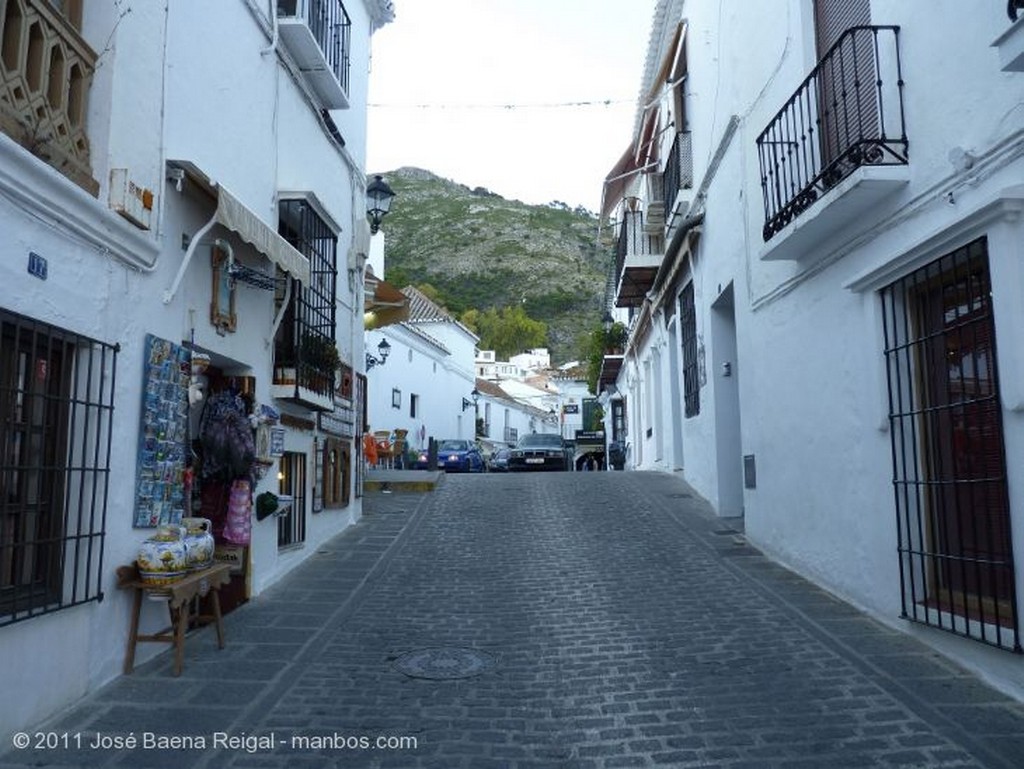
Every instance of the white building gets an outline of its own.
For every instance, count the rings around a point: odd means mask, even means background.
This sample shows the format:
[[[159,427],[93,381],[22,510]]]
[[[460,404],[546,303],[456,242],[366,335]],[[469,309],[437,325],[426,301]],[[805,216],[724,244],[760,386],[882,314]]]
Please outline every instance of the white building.
[[[602,375],[610,435],[627,441],[631,467],[681,472],[722,516],[744,516],[746,535],[759,548],[881,619],[919,637],[1019,697],[1024,697],[1024,663],[1019,636],[1024,577],[1012,559],[1024,548],[1024,416],[1022,389],[1024,211],[1024,20],[1008,20],[1004,4],[910,3],[887,0],[792,0],[767,5],[731,0],[715,6],[684,0],[658,1],[634,135],[606,181],[604,213],[618,244],[614,312],[631,327],[625,355],[607,357]],[[956,56],[936,58],[934,40],[950,41]]]
[[[0,681],[0,742],[120,674],[128,631],[131,596],[115,588],[115,568],[131,562],[155,523],[175,520],[202,502],[202,515],[223,516],[228,480],[214,475],[213,455],[202,439],[203,405],[237,392],[241,409],[257,403],[270,419],[257,435],[256,486],[237,486],[249,497],[267,491],[292,494],[296,500],[285,519],[252,520],[249,544],[233,552],[240,564],[227,603],[255,596],[361,515],[350,466],[362,394],[362,270],[369,242],[365,200],[366,95],[371,33],[393,17],[388,0],[193,2],[119,4],[9,0],[0,3],[0,225],[7,249],[0,263],[0,443],[6,447],[0,461]],[[209,360],[203,401],[189,400],[190,364],[200,353]],[[165,625],[166,607],[146,601],[142,633]],[[326,27],[307,15],[313,6],[330,17]],[[189,463],[196,474],[191,500],[185,486]],[[161,649],[146,645],[139,657]]]
[[[457,438],[472,440],[475,434],[475,417],[472,396],[476,383],[474,364],[476,335],[413,286],[400,290],[408,301],[407,319],[399,323],[365,331],[366,351],[375,357],[382,341],[386,340],[391,349],[384,364],[374,366],[368,371],[367,420],[373,431],[406,429],[409,449],[425,449],[430,438],[442,439]]]
[[[556,418],[550,411],[529,404],[516,398],[497,384],[484,379],[478,379],[476,384],[477,390],[477,414],[482,423],[478,438],[485,448],[488,454],[501,447],[511,447],[524,435],[535,433],[547,433],[556,431]]]

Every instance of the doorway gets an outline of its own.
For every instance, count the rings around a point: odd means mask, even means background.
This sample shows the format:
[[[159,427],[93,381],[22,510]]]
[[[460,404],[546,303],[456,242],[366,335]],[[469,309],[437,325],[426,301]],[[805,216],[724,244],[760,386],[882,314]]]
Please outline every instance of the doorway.
[[[739,382],[740,371],[736,330],[734,290],[731,282],[719,295],[711,307],[712,365],[715,427],[718,488],[718,515],[725,517],[741,517],[744,511],[742,454]]]

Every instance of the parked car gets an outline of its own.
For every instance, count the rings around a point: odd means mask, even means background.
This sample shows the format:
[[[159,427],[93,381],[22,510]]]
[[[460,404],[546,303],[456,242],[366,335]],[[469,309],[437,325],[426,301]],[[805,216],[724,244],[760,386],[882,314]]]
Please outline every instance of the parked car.
[[[507,472],[509,468],[508,466],[511,450],[507,448],[502,448],[495,451],[491,456],[488,462],[488,470],[491,472]]]
[[[512,472],[538,470],[555,470],[566,471],[569,466],[566,456],[564,442],[561,436],[556,434],[534,434],[521,436],[516,446],[511,452],[508,463],[508,470]]]
[[[461,439],[447,439],[439,441],[437,455],[438,469],[448,472],[485,472],[486,466],[481,451],[472,441]]]

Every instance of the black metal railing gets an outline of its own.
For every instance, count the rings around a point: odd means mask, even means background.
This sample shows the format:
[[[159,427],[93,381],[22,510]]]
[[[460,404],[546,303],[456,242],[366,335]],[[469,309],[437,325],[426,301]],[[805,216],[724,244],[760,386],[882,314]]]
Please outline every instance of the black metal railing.
[[[893,482],[904,618],[1021,653],[1006,459],[986,240],[982,238],[930,263],[883,289],[882,294],[892,450]]]
[[[687,131],[677,133],[668,157],[664,172],[664,204],[666,217],[671,216],[678,194],[680,190],[692,188],[693,180],[693,169],[691,133]]]
[[[111,468],[111,454],[118,345],[93,339],[0,309],[0,447],[0,553],[0,626],[102,599],[105,535]]]
[[[618,283],[624,269],[627,256],[655,255],[662,252],[663,237],[659,235],[652,235],[644,232],[643,211],[623,211],[616,249],[616,284]]]
[[[341,0],[277,0],[278,16],[303,18],[321,49],[328,67],[335,75],[345,93],[349,92],[349,81],[351,38],[351,20]]]
[[[763,236],[766,242],[812,205],[823,194],[863,165],[905,165],[908,161],[908,141],[904,123],[903,82],[898,44],[899,26],[862,26],[849,28],[830,49],[757,139],[765,217]]]
[[[335,299],[337,248],[337,236],[306,199],[286,199],[279,202],[279,234],[293,247],[308,258],[310,263],[310,285],[294,283],[289,307],[275,341],[275,367],[295,367],[296,385],[326,397],[331,395],[335,387],[335,373],[341,364],[335,343],[336,308]],[[278,301],[282,300],[283,287],[278,287]]]

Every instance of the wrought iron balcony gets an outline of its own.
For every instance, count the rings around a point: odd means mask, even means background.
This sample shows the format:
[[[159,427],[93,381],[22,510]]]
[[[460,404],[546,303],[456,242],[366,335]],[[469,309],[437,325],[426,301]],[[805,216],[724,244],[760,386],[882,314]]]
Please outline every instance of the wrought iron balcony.
[[[85,131],[85,119],[90,82],[95,69],[97,56],[68,20],[47,0],[7,0],[0,3],[0,130],[22,146],[94,196],[98,194],[99,186],[92,174],[89,144]]]
[[[639,210],[625,210],[622,215],[616,249],[616,270],[615,274],[616,296],[616,305],[620,307],[639,306],[653,283],[663,257],[664,247],[664,237],[659,234],[651,234],[644,229],[644,213]]]
[[[304,76],[327,109],[344,109],[348,107],[349,79],[351,47],[351,20],[341,0],[278,0],[277,7],[279,34],[284,45],[299,66]]]
[[[863,26],[849,28],[834,44],[757,139],[765,217],[763,239],[767,242],[816,203],[821,197],[862,166],[904,165],[908,164],[908,140],[904,123],[903,84],[898,41],[899,26]]]

